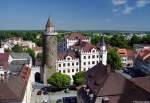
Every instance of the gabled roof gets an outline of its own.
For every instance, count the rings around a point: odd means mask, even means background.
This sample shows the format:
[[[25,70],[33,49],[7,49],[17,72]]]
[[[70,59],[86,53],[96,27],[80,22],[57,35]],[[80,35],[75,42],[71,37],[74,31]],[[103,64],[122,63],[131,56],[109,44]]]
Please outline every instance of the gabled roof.
[[[144,89],[150,93],[150,76],[146,76],[148,77],[139,77],[131,79],[132,82],[137,85]]]
[[[119,73],[114,72],[110,72],[111,69],[110,68],[105,66],[100,63],[95,66],[87,71],[86,76],[87,85],[90,90],[93,91],[94,95],[97,97],[109,97],[111,103],[126,103],[130,102],[134,100],[148,100],[150,96],[150,92],[145,90],[143,87],[136,84],[127,79]]]
[[[27,85],[27,84],[30,74],[31,71],[29,67],[25,66],[24,66],[20,74],[18,75],[20,76],[12,76],[9,78],[5,80],[1,81],[0,82],[0,103],[16,102],[21,102],[23,99]]]
[[[141,49],[138,53],[137,57],[142,58],[140,59],[146,60],[150,58],[150,49]]]
[[[80,40],[78,39],[82,40],[85,40],[89,38],[85,36],[78,32],[74,32],[70,34],[66,36],[65,35],[65,39],[74,40]]]
[[[122,57],[134,58],[134,51],[133,51],[129,49],[123,49],[125,48],[122,49],[118,48],[117,51],[118,54]]]
[[[11,55],[13,59],[30,59],[31,58],[29,54],[27,53],[12,53],[9,55]]]
[[[0,53],[0,66],[4,67],[3,68],[3,69],[7,69],[8,68],[8,64],[9,54],[7,53]]]
[[[69,51],[71,50],[64,52],[58,52],[57,55],[58,60],[61,60],[66,59],[67,56],[69,56],[73,58],[74,59],[76,59],[78,55],[73,51]]]
[[[97,49],[97,47],[87,42],[81,41],[79,42],[78,42],[72,46],[70,48],[82,50],[85,52],[89,52],[90,51],[94,48],[95,49]]]

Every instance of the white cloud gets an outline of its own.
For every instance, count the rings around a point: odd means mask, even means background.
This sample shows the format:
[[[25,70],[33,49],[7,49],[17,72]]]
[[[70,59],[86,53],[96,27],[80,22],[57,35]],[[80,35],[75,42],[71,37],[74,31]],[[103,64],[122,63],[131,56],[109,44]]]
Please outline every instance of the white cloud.
[[[134,9],[134,7],[132,7],[126,6],[124,10],[123,9],[123,14],[126,15],[130,14]]]
[[[127,0],[112,0],[113,5],[117,6],[120,5],[127,3]]]
[[[113,9],[113,13],[115,13],[119,11],[119,9]]]
[[[148,4],[150,3],[150,0],[137,0],[136,4],[138,8],[143,7]]]

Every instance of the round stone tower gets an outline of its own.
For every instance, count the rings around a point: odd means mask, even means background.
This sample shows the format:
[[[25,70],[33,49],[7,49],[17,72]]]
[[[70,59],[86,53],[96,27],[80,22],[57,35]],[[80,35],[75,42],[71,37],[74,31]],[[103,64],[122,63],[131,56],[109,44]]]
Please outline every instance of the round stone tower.
[[[42,74],[42,78],[44,83],[47,84],[47,80],[52,74],[56,72],[56,67],[57,51],[57,36],[56,38],[57,33],[55,31],[54,26],[51,19],[49,17],[44,31],[44,32],[42,36],[43,36],[43,56],[42,71],[41,69]]]

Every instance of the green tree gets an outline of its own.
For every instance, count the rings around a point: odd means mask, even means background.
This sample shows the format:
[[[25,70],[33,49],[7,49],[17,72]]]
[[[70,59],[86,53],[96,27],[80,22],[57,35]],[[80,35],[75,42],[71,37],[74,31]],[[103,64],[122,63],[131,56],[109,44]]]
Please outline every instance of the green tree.
[[[73,78],[74,84],[78,86],[79,85],[83,84],[85,80],[85,72],[80,72],[76,73],[74,76],[73,74]]]
[[[47,81],[48,81],[48,83],[59,88],[59,89],[63,89],[68,85],[69,85],[71,80],[70,76],[69,76],[65,74],[58,73],[54,73],[51,77],[49,77]]]
[[[91,38],[91,42],[93,45],[97,45],[98,44],[100,40],[100,36],[96,35],[95,35]]]
[[[114,35],[111,39],[111,45],[114,47],[124,48],[128,48],[128,42],[125,38],[125,37],[120,34],[118,34]]]
[[[130,45],[133,46],[133,44],[137,44],[141,43],[141,37],[140,37],[135,34],[134,34],[130,40]]]
[[[116,50],[114,49],[110,49],[108,52],[108,54],[107,63],[111,65],[112,68],[118,70],[122,69],[122,66],[121,59]]]
[[[8,48],[3,50],[5,51],[3,52],[9,53],[12,51]]]
[[[13,52],[18,52],[19,53],[23,52],[23,48],[17,44],[18,45],[15,45],[12,49]]]
[[[43,56],[42,53],[38,53],[36,58],[40,60],[42,60]]]

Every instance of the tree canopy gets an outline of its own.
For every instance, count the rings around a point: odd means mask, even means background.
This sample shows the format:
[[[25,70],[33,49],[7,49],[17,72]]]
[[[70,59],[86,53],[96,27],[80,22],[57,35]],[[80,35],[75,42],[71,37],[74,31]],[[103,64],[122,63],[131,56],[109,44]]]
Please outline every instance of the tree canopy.
[[[59,73],[55,73],[50,77],[49,77],[47,81],[48,81],[48,83],[59,88],[59,89],[63,89],[64,88],[68,85],[70,84],[71,80],[70,76],[69,76],[65,74]]]
[[[80,72],[76,73],[74,76],[73,74],[73,78],[74,84],[78,86],[79,85],[83,84],[85,80],[85,72]]]
[[[17,44],[18,45],[15,45],[12,49],[13,53],[14,52],[20,53],[23,52],[23,48]]]
[[[117,70],[122,69],[122,66],[121,59],[116,50],[114,49],[110,49],[108,52],[108,54],[107,63],[110,64],[113,69]]]
[[[114,35],[111,39],[111,46],[116,47],[123,48],[127,48],[128,46],[128,42],[125,38],[125,37],[120,34],[118,34]]]

